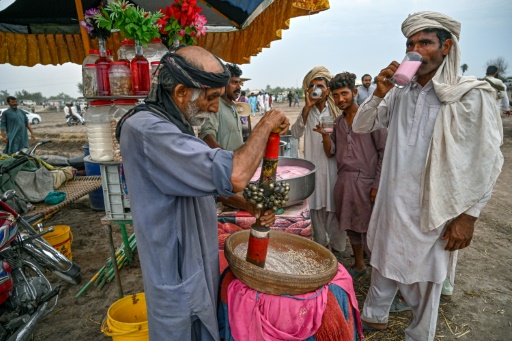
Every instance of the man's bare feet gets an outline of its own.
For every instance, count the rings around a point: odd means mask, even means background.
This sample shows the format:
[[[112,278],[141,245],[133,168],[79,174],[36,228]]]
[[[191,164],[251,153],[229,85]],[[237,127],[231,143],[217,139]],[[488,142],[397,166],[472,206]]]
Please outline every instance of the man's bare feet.
[[[452,301],[452,295],[443,295],[442,293],[440,301],[443,303],[448,303]]]
[[[366,327],[367,330],[372,330],[372,329],[376,330],[381,331],[387,328],[387,323],[375,323],[369,322],[362,320],[363,328],[364,330],[366,325],[367,329]]]

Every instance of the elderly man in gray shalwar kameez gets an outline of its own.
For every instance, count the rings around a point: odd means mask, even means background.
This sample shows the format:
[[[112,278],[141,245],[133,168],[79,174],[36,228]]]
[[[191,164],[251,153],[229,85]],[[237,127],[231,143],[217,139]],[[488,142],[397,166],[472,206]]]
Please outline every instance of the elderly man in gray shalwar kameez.
[[[371,252],[372,282],[363,308],[362,319],[367,328],[384,329],[387,325],[389,308],[398,289],[413,311],[413,321],[405,331],[405,340],[434,340],[442,282],[453,268],[456,250],[469,246],[473,234],[475,221],[488,200],[503,163],[503,157],[499,149],[503,136],[500,114],[495,103],[493,90],[487,82],[477,80],[473,77],[458,77],[460,55],[458,43],[460,35],[460,23],[441,13],[421,12],[409,16],[402,25],[402,31],[407,39],[406,50],[421,53],[423,62],[417,73],[417,79],[401,89],[395,88],[388,80],[396,71],[399,63],[393,62],[379,73],[376,92],[359,109],[352,127],[355,133],[364,133],[388,126],[388,135],[381,175],[380,185],[367,236]]]
[[[145,105],[138,106],[124,116],[118,125],[117,134],[120,142],[141,266],[147,303],[150,340],[219,340],[216,312],[219,281],[219,265],[215,199],[217,195],[228,197],[243,189],[254,173],[263,155],[265,145],[271,131],[280,127],[285,134],[289,122],[284,114],[278,111],[270,111],[256,126],[246,144],[235,152],[212,148],[194,135],[193,127],[201,124],[206,116],[218,111],[219,99],[230,76],[222,63],[211,53],[199,47],[185,47],[162,58]],[[272,223],[266,215],[261,219],[264,224]]]

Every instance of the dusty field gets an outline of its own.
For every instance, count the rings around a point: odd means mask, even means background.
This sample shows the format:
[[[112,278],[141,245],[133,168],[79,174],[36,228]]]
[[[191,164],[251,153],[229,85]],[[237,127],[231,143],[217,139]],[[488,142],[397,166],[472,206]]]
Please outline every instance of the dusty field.
[[[512,198],[512,122],[512,118],[504,118],[505,137],[502,149],[505,156],[505,166],[496,186],[492,197],[479,219],[472,244],[459,254],[454,302],[442,305],[437,326],[437,340],[512,340],[512,266],[511,235],[512,221],[510,217]],[[78,286],[63,285],[59,303],[55,311],[38,326],[33,340],[102,340],[107,338],[100,333],[100,324],[111,304],[117,300],[117,291],[113,282],[100,290],[93,286],[79,298],[73,297],[105,262],[109,255],[106,237],[100,218],[104,216],[104,212],[96,212],[90,209],[86,198],[60,211],[48,224],[63,224],[71,226],[74,236],[72,250],[74,259],[82,268],[83,284]],[[74,156],[82,154],[82,146],[86,143],[85,126],[66,127],[62,113],[42,113],[43,123],[33,127],[39,139],[47,137],[54,141],[48,148],[40,149],[42,154],[56,153],[62,155]],[[404,330],[411,318],[410,312],[392,314],[388,331],[366,334],[366,340],[402,340]],[[120,271],[125,295],[142,291],[140,269],[137,261]],[[367,275],[355,283],[361,308],[371,275]],[[283,109],[294,123],[300,108],[289,108],[287,104],[276,104],[277,108]],[[115,246],[122,245],[118,228],[114,227]],[[351,264],[349,258],[345,265]]]

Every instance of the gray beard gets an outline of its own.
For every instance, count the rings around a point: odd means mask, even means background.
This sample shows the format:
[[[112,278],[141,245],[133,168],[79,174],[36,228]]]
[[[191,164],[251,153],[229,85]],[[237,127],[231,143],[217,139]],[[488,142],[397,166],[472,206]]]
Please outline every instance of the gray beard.
[[[200,112],[198,107],[195,102],[192,102],[188,103],[187,112],[187,119],[190,124],[194,127],[199,127],[203,125],[209,113],[205,112]]]

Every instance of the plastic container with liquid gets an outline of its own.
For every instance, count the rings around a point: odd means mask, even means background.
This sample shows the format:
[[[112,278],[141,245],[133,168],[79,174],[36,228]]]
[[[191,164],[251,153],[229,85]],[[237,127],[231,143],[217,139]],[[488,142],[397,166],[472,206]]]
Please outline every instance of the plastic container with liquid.
[[[84,116],[87,123],[87,132],[89,144],[89,152],[93,161],[100,162],[113,161],[113,148],[109,113],[111,108],[111,101],[107,100],[98,100],[94,101],[91,101],[88,109]]]
[[[122,159],[120,151],[120,145],[115,136],[116,132],[116,128],[119,120],[131,109],[138,104],[138,100],[128,99],[119,99],[114,101],[114,103],[109,112],[110,123],[111,127],[111,133],[113,148],[113,156],[115,162],[122,162]]]

